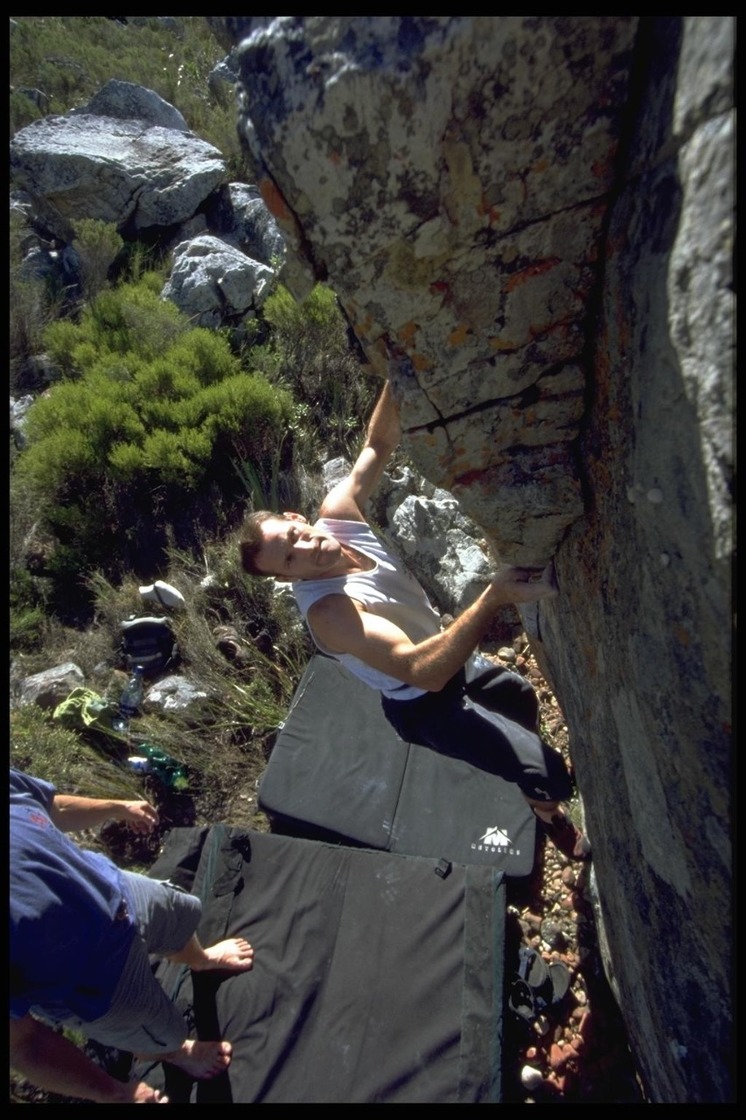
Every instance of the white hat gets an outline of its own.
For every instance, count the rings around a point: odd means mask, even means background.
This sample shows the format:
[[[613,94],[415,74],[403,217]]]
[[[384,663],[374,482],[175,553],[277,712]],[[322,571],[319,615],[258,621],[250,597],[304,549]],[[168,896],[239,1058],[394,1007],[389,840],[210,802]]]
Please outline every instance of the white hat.
[[[139,587],[139,592],[144,599],[169,607],[185,607],[185,600],[183,596],[176,588],[169,584],[159,580],[150,585]]]

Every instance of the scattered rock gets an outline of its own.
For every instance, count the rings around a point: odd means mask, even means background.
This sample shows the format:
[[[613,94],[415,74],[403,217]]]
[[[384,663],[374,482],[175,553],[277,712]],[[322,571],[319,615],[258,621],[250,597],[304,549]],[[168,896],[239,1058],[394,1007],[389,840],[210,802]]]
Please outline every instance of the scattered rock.
[[[530,1065],[525,1065],[521,1071],[521,1082],[527,1089],[532,1090],[537,1088],[542,1083],[543,1079],[541,1072]]]
[[[520,942],[544,952],[545,957],[565,963],[572,973],[571,988],[566,999],[529,1024],[511,1015],[506,1024],[504,1103],[645,1103],[631,1061],[627,1038],[610,989],[603,975],[595,927],[587,896],[588,868],[569,863],[552,845],[539,840],[534,871],[528,880],[510,880],[508,913]],[[538,688],[545,741],[561,751],[569,763],[569,746],[566,722],[537,666],[524,633],[516,639],[513,648],[519,652],[513,665]],[[523,1071],[533,1070],[526,1085]]]

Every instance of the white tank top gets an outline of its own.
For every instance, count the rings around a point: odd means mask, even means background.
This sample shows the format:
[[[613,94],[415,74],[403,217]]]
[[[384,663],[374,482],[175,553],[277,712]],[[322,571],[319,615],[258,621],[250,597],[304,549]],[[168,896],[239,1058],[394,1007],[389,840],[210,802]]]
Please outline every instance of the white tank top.
[[[348,575],[315,580],[296,580],[293,584],[293,591],[300,610],[306,622],[310,606],[330,594],[344,594],[364,605],[365,609],[394,623],[415,643],[440,632],[440,616],[431,605],[422,587],[364,522],[320,518],[314,526],[329,533],[346,546],[350,546],[375,562],[375,566],[369,571],[356,571]],[[317,647],[343,664],[363,682],[393,699],[406,700],[423,695],[426,690],[409,685],[373,668],[352,655],[333,653],[320,643],[309,626],[311,634]]]

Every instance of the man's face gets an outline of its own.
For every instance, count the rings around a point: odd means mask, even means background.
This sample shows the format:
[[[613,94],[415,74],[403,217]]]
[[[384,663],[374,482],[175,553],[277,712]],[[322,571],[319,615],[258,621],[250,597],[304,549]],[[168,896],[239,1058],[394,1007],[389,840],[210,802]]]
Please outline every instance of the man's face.
[[[287,580],[323,578],[338,574],[340,564],[344,559],[339,542],[329,534],[313,528],[299,515],[291,514],[287,518],[271,518],[262,523],[261,530],[264,542],[256,559],[258,566],[263,573]]]

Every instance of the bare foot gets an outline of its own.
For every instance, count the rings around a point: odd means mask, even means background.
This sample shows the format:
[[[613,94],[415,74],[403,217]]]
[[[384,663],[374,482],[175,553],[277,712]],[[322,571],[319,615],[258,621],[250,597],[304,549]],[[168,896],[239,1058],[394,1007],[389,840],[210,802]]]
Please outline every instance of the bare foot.
[[[204,1041],[186,1040],[183,1044],[181,1050],[167,1056],[163,1059],[195,1078],[205,1080],[212,1078],[225,1071],[231,1062],[232,1048],[231,1043],[224,1041]]]
[[[251,945],[245,940],[241,938],[231,938],[204,949],[204,957],[201,962],[191,966],[195,971],[215,970],[223,970],[244,971],[252,968],[254,951]]]

